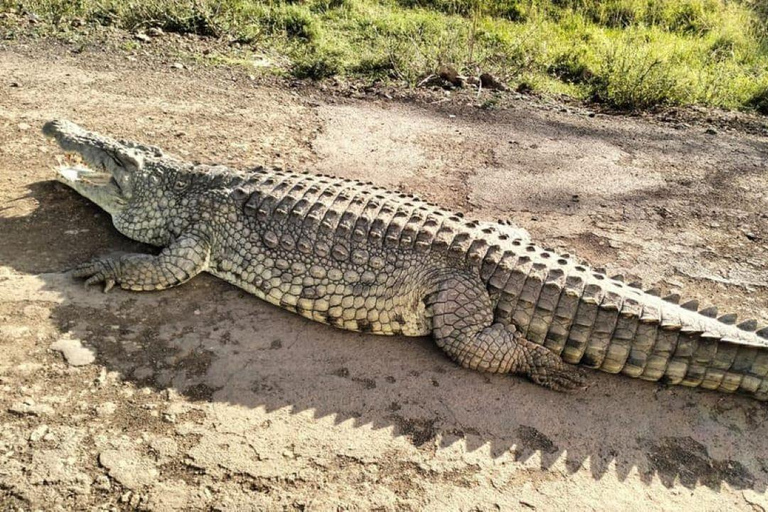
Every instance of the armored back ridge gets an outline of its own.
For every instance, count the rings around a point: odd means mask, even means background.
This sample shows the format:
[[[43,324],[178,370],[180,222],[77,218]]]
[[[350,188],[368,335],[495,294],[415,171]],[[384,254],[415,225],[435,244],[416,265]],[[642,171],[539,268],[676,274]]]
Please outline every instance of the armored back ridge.
[[[735,325],[735,315],[718,316],[715,308],[700,309],[694,300],[678,306],[679,297],[658,297],[532,243],[525,231],[510,224],[471,221],[412,196],[384,190],[369,183],[261,167],[248,172],[184,163],[148,146],[116,141],[90,133],[66,122],[52,122],[44,128],[64,149],[78,151],[85,162],[59,169],[60,179],[111,212],[116,227],[133,238],[165,247],[159,256],[133,255],[95,260],[76,269],[75,276],[134,290],[153,290],[175,286],[206,270],[263,299],[314,320],[345,329],[379,334],[432,335],[439,347],[462,366],[485,371],[525,374],[535,382],[561,391],[582,386],[585,376],[573,363],[629,376],[731,392],[738,390],[768,400],[768,331],[750,321]]]

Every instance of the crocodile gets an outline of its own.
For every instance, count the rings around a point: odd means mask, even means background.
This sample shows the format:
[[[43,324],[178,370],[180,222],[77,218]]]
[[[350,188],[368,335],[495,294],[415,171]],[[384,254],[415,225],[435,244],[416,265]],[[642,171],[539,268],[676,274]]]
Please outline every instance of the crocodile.
[[[162,248],[158,254],[129,254],[97,258],[74,268],[73,275],[89,285],[103,283],[105,293],[116,285],[134,291],[161,290],[181,284],[206,271],[268,302],[318,322],[353,331],[387,335],[432,336],[439,347],[460,366],[480,371],[524,375],[537,384],[563,391],[585,388],[588,368],[653,381],[744,394],[768,401],[768,328],[759,329],[755,320],[737,323],[736,314],[719,315],[715,307],[700,308],[696,300],[681,303],[679,295],[661,298],[656,290],[646,290],[532,242],[527,232],[509,223],[472,220],[415,197],[354,180],[260,166],[248,171],[184,161],[153,146],[101,136],[62,119],[45,123],[43,133],[56,141],[68,157],[56,170],[58,179],[109,213],[117,230],[132,239]]]

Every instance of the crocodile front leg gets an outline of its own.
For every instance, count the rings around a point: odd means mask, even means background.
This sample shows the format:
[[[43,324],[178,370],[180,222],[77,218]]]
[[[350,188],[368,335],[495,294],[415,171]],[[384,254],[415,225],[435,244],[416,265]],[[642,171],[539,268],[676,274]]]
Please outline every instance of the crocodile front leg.
[[[211,245],[207,237],[198,232],[183,234],[156,256],[144,254],[130,254],[113,257],[97,258],[76,268],[73,273],[74,277],[86,279],[85,286],[104,282],[104,292],[108,292],[115,284],[119,284],[121,288],[137,291],[161,290],[181,284],[207,269],[210,259]]]
[[[437,344],[455,361],[466,368],[496,373],[512,373],[525,375],[535,383],[560,391],[565,391],[584,387],[585,375],[581,370],[564,362],[557,354],[542,346],[527,340],[511,326],[493,322],[493,309],[487,290],[476,277],[460,273],[441,278],[436,292],[428,297],[426,302],[433,319],[433,335]]]

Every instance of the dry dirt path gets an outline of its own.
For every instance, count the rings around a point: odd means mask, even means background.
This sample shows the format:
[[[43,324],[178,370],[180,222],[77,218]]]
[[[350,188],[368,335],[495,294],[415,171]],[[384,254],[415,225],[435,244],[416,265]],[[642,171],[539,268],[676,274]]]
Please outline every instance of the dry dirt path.
[[[676,130],[627,118],[589,117],[540,109],[521,102],[508,111],[481,111],[448,102],[439,105],[405,104],[383,100],[340,100],[311,90],[258,86],[232,70],[160,67],[89,49],[79,55],[41,43],[0,48],[0,509],[307,510],[363,509],[486,510],[626,509],[768,509],[768,407],[750,400],[594,373],[590,390],[572,395],[556,394],[515,378],[474,373],[454,366],[428,339],[383,338],[338,331],[281,311],[207,275],[167,292],[142,294],[85,290],[66,270],[98,253],[145,249],[119,235],[103,212],[51,179],[56,151],[39,133],[43,121],[64,116],[97,131],[155,144],[192,159],[244,166],[269,161],[398,187],[482,218],[509,217],[530,230],[536,240],[629,275],[768,321],[768,184],[766,139],[730,134],[707,135],[701,127]],[[78,340],[98,353],[94,364],[71,367],[50,346],[61,339]]]

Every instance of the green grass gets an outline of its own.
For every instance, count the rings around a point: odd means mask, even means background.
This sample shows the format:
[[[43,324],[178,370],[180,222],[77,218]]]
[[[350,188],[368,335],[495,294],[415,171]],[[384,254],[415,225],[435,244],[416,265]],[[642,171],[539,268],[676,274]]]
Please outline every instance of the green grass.
[[[299,77],[319,78],[341,75],[388,80],[412,86],[443,65],[451,65],[464,74],[492,73],[509,85],[541,93],[595,100],[620,109],[635,110],[664,105],[703,105],[734,109],[751,109],[768,114],[768,9],[765,0],[309,0],[299,1],[207,0],[0,0],[0,9],[32,13],[55,27],[66,29],[76,19],[133,30],[156,27],[169,31],[227,38],[262,49],[268,47],[289,59],[291,73]]]

